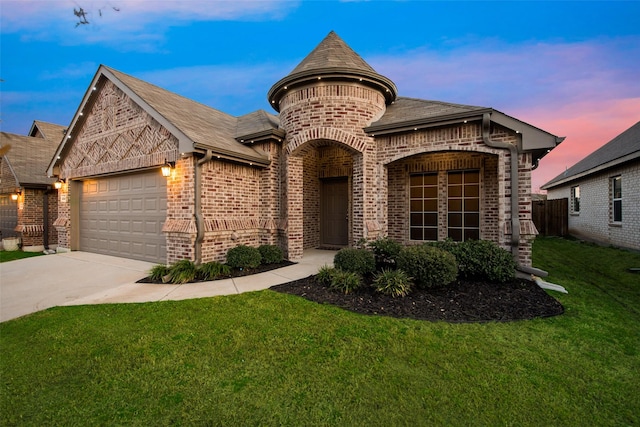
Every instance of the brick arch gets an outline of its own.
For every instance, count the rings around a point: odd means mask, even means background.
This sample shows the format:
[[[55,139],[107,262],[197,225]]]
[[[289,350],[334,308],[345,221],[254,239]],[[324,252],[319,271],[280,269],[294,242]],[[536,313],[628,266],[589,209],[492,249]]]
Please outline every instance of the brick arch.
[[[494,155],[498,156],[504,153],[504,150],[496,149],[485,146],[475,146],[472,148],[465,148],[457,146],[444,146],[440,147],[416,147],[410,150],[398,153],[391,157],[385,157],[381,162],[382,165],[388,165],[394,162],[418,155],[425,154],[430,154],[450,152],[456,152],[479,153]]]
[[[287,145],[286,149],[288,154],[291,154],[300,149],[301,146],[310,141],[319,140],[329,140],[341,143],[359,152],[365,151],[366,139],[340,129],[329,127],[316,127],[318,128],[307,129],[297,134]]]

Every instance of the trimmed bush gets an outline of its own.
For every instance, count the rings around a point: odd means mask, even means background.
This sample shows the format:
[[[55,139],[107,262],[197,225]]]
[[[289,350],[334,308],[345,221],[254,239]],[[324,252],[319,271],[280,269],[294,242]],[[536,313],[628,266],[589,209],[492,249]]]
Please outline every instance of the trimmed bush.
[[[374,273],[376,266],[374,254],[366,249],[344,248],[337,252],[334,258],[334,266],[338,269],[347,272],[352,272],[363,276]]]
[[[153,266],[149,273],[149,277],[152,281],[157,282],[165,282],[165,277],[169,274],[170,270],[168,266],[160,264]]]
[[[458,272],[457,262],[455,258],[451,253],[435,247],[427,245],[420,245],[405,247],[400,253],[398,259],[398,268],[412,276],[417,287],[422,288],[427,288],[447,285],[456,279]]]
[[[170,267],[168,275],[169,280],[168,281],[175,284],[182,284],[194,281],[197,275],[197,268],[195,264],[190,260],[183,259],[177,262]]]
[[[397,258],[402,249],[402,245],[386,237],[369,242],[368,245],[371,249],[374,255],[377,270],[389,269],[393,269],[397,268]]]
[[[227,253],[227,259],[226,263],[232,268],[245,269],[250,269],[257,268],[260,264],[262,258],[257,248],[244,245],[240,245],[230,249]]]
[[[413,285],[411,279],[405,271],[401,270],[387,270],[385,269],[378,273],[375,278],[373,284],[374,288],[379,292],[394,297],[403,297],[409,294]]]
[[[334,290],[339,291],[345,294],[349,294],[362,286],[363,282],[361,277],[358,273],[340,270],[336,268],[332,275],[332,279],[329,287]]]
[[[320,267],[316,276],[316,280],[323,285],[330,286],[334,275],[337,270],[335,268],[325,265]]]
[[[281,248],[277,246],[273,245],[262,245],[257,248],[262,258],[261,260],[262,264],[273,264],[282,262],[284,258],[283,252]]]
[[[503,249],[493,242],[484,240],[472,240],[458,243],[452,251],[458,262],[460,277],[465,279],[474,280],[484,280],[495,282],[503,283],[514,279],[516,274],[516,265],[510,252]]]
[[[202,280],[214,280],[219,277],[224,276],[228,276],[231,272],[231,268],[227,265],[217,262],[209,262],[203,264],[198,267],[198,272],[197,276]]]

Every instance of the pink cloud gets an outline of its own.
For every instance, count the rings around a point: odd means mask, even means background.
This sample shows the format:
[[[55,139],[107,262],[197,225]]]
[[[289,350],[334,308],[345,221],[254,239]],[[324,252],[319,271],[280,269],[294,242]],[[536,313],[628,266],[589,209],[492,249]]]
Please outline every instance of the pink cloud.
[[[566,136],[566,140],[554,149],[541,160],[538,168],[533,172],[532,181],[532,188],[535,192],[543,185],[600,147],[608,142],[640,120],[640,97],[623,99],[613,99],[601,101],[590,100],[569,104],[556,108],[545,108],[523,109],[514,114],[524,120],[557,135]]]

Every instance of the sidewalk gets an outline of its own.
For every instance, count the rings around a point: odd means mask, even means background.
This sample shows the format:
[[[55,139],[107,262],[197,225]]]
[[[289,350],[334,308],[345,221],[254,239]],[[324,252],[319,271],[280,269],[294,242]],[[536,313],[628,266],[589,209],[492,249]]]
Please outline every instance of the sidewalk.
[[[142,284],[135,282],[147,276],[153,264],[148,262],[78,251],[28,258],[0,264],[0,323],[5,321],[56,306],[113,303],[149,302],[167,300],[180,300],[232,294],[260,290],[315,274],[322,265],[332,265],[335,251],[307,250],[297,264],[263,273],[238,278],[181,285]]]
[[[77,305],[111,303],[131,303],[150,302],[170,300],[181,300],[225,295],[238,294],[245,292],[263,290],[275,285],[281,284],[307,277],[316,274],[322,265],[332,265],[335,251],[310,249],[304,251],[303,258],[294,265],[254,275],[207,282],[191,283],[181,285],[167,284],[128,283],[89,296],[69,301],[63,305]]]

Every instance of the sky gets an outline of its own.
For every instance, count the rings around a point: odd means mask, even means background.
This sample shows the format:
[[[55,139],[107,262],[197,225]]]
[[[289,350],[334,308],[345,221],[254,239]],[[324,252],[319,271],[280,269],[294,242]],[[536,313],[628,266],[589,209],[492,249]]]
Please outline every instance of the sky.
[[[333,30],[375,70],[395,82],[400,96],[494,108],[566,140],[543,158],[532,176],[532,189],[537,193],[541,186],[640,120],[640,1],[307,1],[277,0],[245,1],[153,0],[0,0],[0,127],[2,131],[25,135],[35,120],[69,125],[100,63],[235,116],[263,109],[274,113],[266,99],[267,93],[272,85],[287,74]],[[80,24],[73,11],[82,8],[89,24]]]

